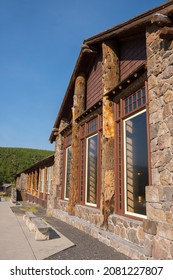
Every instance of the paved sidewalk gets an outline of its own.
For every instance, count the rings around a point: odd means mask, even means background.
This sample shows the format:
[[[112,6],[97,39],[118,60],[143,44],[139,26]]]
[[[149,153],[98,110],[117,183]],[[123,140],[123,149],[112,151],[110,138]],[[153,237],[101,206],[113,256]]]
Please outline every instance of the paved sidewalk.
[[[33,260],[37,259],[41,260],[47,258],[52,255],[58,252],[66,249],[75,245],[67,238],[61,234],[50,227],[52,234],[52,239],[44,241],[35,241],[34,237],[35,233],[29,231],[23,219],[23,215],[16,215],[12,212],[11,208],[13,204],[9,202],[2,202],[1,200],[0,205],[0,260],[29,260],[27,259]]]
[[[28,243],[21,227],[17,219],[17,218],[11,210],[9,206],[9,203],[1,201],[0,204],[0,260],[4,260],[11,259],[15,260],[20,259],[36,259],[36,258],[29,243]]]
[[[11,203],[4,202],[0,202],[0,259],[36,259],[59,260],[128,260],[128,257],[118,252],[114,249],[104,244],[98,240],[68,224],[56,218],[45,215],[47,210],[37,205],[24,202],[20,205],[17,206]],[[33,233],[28,232],[28,230],[25,226],[24,222],[22,218],[25,211],[31,211],[34,210],[34,214],[45,219],[48,224],[62,237],[62,242],[60,247],[59,239],[44,241],[35,241],[34,238]],[[57,242],[51,248],[50,241]],[[40,250],[37,246],[41,245]]]

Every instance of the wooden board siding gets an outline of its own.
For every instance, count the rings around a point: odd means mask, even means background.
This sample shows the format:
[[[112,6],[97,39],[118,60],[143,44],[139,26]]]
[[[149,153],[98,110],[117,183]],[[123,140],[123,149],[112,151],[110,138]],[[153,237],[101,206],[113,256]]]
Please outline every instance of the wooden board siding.
[[[98,56],[94,63],[87,80],[87,84],[86,103],[86,109],[88,109],[94,105],[95,103],[101,99],[102,99],[103,90],[102,81],[102,59],[101,55],[99,56]]]
[[[145,38],[143,37],[139,38],[137,38],[133,40],[126,42],[122,42],[120,45],[120,80],[122,81],[131,73],[140,66],[146,61],[146,45]]]

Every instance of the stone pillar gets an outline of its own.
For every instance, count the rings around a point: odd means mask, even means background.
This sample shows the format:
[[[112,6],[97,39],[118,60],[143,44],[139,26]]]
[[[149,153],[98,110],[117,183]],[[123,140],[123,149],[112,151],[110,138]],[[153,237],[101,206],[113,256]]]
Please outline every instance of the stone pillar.
[[[73,101],[72,116],[72,154],[71,167],[70,188],[69,200],[68,209],[69,214],[74,214],[74,208],[76,203],[78,199],[78,183],[79,157],[80,148],[79,131],[79,126],[77,122],[75,121],[77,117],[78,117],[84,112],[85,108],[85,97],[86,85],[85,76],[81,73],[76,79],[75,84]]]
[[[147,58],[148,80],[149,121],[150,133],[151,164],[152,186],[147,186],[146,189],[147,213],[147,218],[144,222],[145,241],[144,248],[146,256],[155,259],[173,259],[173,39],[168,38],[162,39],[161,36],[163,27],[155,23],[148,27],[147,26],[146,36]]]
[[[62,136],[60,132],[67,126],[70,124],[67,121],[63,120],[62,119],[58,129],[54,132],[55,137],[56,135],[55,146],[54,163],[52,179],[52,185],[50,189],[50,193],[49,198],[47,205],[47,207],[49,210],[58,208],[57,207],[57,202],[60,198],[61,200],[62,186],[62,176],[63,156],[63,141],[64,137]]]
[[[101,217],[100,223],[105,227],[107,227],[108,220],[108,216],[113,212],[115,206],[114,195],[115,197],[114,190],[114,109],[113,102],[109,100],[109,98],[104,94],[109,91],[118,84],[119,80],[119,62],[117,49],[115,44],[113,45],[110,43],[102,43],[103,58],[102,67],[103,72],[103,76],[102,80],[103,84],[103,123],[102,146],[102,180],[101,203]]]

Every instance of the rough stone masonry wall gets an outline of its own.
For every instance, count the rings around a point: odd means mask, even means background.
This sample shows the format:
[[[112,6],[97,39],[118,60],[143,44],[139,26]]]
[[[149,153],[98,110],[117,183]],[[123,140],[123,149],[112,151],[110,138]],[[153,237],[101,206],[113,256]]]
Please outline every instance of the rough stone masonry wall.
[[[98,227],[100,226],[100,210],[98,209],[92,208],[87,206],[76,204],[74,208],[74,216],[75,216],[94,225]],[[68,201],[62,200],[58,200],[56,205],[58,209],[64,212],[68,212]]]
[[[148,85],[149,111],[150,140],[151,150],[152,186],[147,186],[146,189],[147,211],[147,218],[144,222],[145,242],[144,247],[146,256],[155,259],[173,259],[173,41],[169,39],[160,39],[160,33],[162,28],[154,24],[147,28],[146,36],[147,52]]]
[[[60,124],[59,129],[55,133],[56,137],[55,146],[54,163],[53,170],[53,178],[52,185],[50,191],[49,199],[47,203],[47,207],[49,210],[57,207],[57,201],[62,198],[61,197],[62,179],[62,170],[63,162],[62,164],[63,152],[62,146],[63,144],[63,137],[60,132],[69,124],[63,120],[62,120]]]
[[[108,230],[121,238],[139,246],[142,247],[144,246],[144,234],[142,221],[140,221],[128,218],[129,217],[124,217],[114,214],[112,215],[110,215],[108,219]]]

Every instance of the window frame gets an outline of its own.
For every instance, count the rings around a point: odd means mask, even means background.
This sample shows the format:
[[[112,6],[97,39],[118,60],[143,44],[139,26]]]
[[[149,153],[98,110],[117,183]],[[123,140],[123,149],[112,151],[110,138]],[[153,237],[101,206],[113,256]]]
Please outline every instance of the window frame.
[[[69,197],[66,196],[67,188],[67,169],[68,161],[67,163],[68,159],[68,150],[71,149],[71,154],[72,152],[72,147],[71,145],[67,147],[66,146],[65,153],[65,171],[64,186],[64,198],[65,200],[69,200]],[[70,192],[70,185],[69,187],[69,194]],[[71,166],[71,162],[70,160],[70,164]],[[70,177],[70,174],[69,175]]]
[[[66,175],[67,167],[67,148],[68,150],[71,146],[72,148],[72,132],[68,133],[68,134],[64,136],[63,143],[63,168],[62,173],[63,171],[62,186],[61,195],[61,199],[68,201],[70,199],[66,197],[66,185],[67,173]],[[70,194],[70,189],[69,192]]]
[[[98,114],[87,120],[85,122],[81,123],[80,128],[80,155],[79,182],[79,191],[78,198],[79,204],[84,205],[95,208],[99,208],[100,204],[101,183],[101,147],[102,127],[102,114]],[[95,135],[97,135],[97,144],[97,156],[98,160],[97,165],[97,187],[96,204],[94,204],[86,202],[87,200],[87,148],[88,144],[87,143],[88,139],[94,136]],[[93,119],[97,119],[97,127],[92,131],[88,131],[88,124],[95,120]]]
[[[126,127],[125,122],[144,113],[145,112],[146,114],[146,109],[144,109],[124,119],[123,124],[123,133],[124,137],[123,141],[124,147],[124,181],[124,213],[127,215],[129,215],[137,217],[142,218],[146,217],[146,215],[140,214],[139,213],[131,212],[127,210],[127,199],[128,201],[127,194],[127,159],[126,161],[127,151],[126,134]],[[149,177],[148,175],[148,179],[149,181]],[[146,129],[147,131],[147,128]]]
[[[40,177],[40,193],[43,193],[44,191],[44,178],[45,180],[44,176],[45,170],[44,168],[41,168]]]
[[[126,201],[125,182],[124,177],[125,179],[125,155],[124,157],[125,151],[125,134],[124,130],[125,128],[124,121],[136,115],[141,113],[142,111],[146,111],[146,122],[148,149],[148,181],[151,185],[151,167],[150,158],[151,160],[150,152],[150,148],[149,141],[150,137],[149,132],[149,124],[148,101],[148,96],[147,83],[145,80],[145,83],[139,87],[134,91],[130,91],[128,95],[123,95],[118,99],[114,105],[115,117],[115,168],[114,166],[115,174],[115,186],[116,200],[115,204],[116,213],[122,215],[132,217],[136,219],[146,218],[146,215],[139,214],[125,211],[126,209]],[[136,108],[126,113],[125,110],[125,100],[140,90],[142,90],[145,89],[145,102]]]
[[[91,135],[90,136],[86,138],[86,168],[85,175],[86,173],[85,178],[85,205],[93,206],[96,207],[97,205],[97,199],[98,183],[98,133]],[[97,170],[96,174],[97,178],[96,193],[96,203],[91,203],[87,201],[88,185],[88,175],[89,163],[88,158],[89,160],[88,153],[88,140],[96,136],[97,136]]]
[[[52,180],[53,166],[49,166],[47,167],[46,182],[46,194],[50,194],[50,190],[52,185]]]

